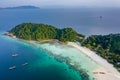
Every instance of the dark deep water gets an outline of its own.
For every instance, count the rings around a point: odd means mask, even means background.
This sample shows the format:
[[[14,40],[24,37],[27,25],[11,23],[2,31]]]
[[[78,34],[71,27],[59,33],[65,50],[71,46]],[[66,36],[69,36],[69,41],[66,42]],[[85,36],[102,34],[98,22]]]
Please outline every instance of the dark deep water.
[[[87,9],[88,8],[84,9],[80,8],[82,9],[30,9],[26,10],[22,9],[16,10],[18,9],[10,10],[0,10],[0,30],[8,30],[17,25],[24,22],[30,22],[41,23],[50,24],[56,26],[60,28],[67,27],[71,27],[78,31],[80,33],[82,33],[86,35],[97,34],[103,34],[116,33],[120,32],[119,29],[120,31],[120,9]],[[101,16],[103,17],[100,17]]]

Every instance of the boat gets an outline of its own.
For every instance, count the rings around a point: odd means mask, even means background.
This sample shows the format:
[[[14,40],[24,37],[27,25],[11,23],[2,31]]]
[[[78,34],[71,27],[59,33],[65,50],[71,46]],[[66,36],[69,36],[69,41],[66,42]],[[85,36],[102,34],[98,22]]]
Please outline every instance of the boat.
[[[104,18],[102,17],[104,16],[99,16],[100,19]]]
[[[11,55],[14,57],[17,57],[19,55],[16,53]]]
[[[9,70],[12,70],[16,68],[16,66],[11,66],[13,67],[9,67]]]
[[[24,66],[28,65],[28,63],[26,62],[21,65]]]

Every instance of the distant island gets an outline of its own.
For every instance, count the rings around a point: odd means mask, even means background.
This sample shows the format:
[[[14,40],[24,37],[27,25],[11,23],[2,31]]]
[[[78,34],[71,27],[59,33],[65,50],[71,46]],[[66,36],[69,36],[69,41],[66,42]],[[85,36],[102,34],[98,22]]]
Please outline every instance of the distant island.
[[[31,6],[18,6],[16,7],[12,7],[0,8],[1,9],[41,9],[39,7]]]
[[[17,37],[18,38],[28,40],[34,40],[38,41],[45,40],[51,40],[53,39],[58,40],[62,42],[78,42],[83,46],[85,46],[93,51],[95,51],[97,54],[105,59],[110,63],[114,65],[119,72],[120,70],[120,34],[116,34],[102,35],[93,35],[86,38],[85,37],[83,34],[80,34],[76,32],[76,31],[71,28],[66,28],[60,29],[55,27],[51,25],[44,24],[28,23],[22,23],[24,24],[20,24],[15,27],[9,31],[9,33]]]

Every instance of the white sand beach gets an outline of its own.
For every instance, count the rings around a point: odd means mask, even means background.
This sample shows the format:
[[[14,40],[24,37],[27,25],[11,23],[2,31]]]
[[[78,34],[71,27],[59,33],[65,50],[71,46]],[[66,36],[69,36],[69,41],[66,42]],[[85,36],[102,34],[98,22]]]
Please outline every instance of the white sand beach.
[[[96,53],[92,51],[85,47],[83,47],[78,44],[73,42],[69,42],[68,45],[72,46],[80,50],[81,51],[93,60],[100,65],[98,69],[97,67],[97,69],[93,71],[93,73],[96,77],[96,79],[94,80],[120,80],[120,73],[112,66],[114,65],[109,64],[107,61],[96,54],[94,54]]]

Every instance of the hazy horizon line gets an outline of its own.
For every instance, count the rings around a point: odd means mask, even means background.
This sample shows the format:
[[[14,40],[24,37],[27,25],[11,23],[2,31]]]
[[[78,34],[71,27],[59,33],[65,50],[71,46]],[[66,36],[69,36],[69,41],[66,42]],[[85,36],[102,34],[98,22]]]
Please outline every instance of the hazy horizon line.
[[[109,8],[113,8],[120,9],[120,7],[96,7],[90,6],[92,7],[85,6],[73,7],[60,6],[44,6],[44,7],[33,5],[16,5],[18,6],[14,5],[16,6],[10,6],[0,7],[1,8],[10,8],[17,7],[28,6],[32,6],[37,7],[43,9],[58,9],[56,8],[61,9],[73,9],[86,8],[90,8],[95,9],[93,8],[97,9],[96,8],[104,9]]]

